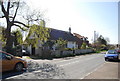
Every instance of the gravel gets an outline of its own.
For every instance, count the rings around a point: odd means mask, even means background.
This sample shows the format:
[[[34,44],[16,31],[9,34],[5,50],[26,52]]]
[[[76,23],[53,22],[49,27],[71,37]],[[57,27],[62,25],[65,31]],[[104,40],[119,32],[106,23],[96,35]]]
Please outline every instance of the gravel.
[[[55,64],[45,63],[39,63],[32,61],[28,61],[28,66],[26,72],[25,72],[21,75],[17,76],[11,79],[63,79],[67,78],[67,77],[63,69],[64,68],[59,67]]]

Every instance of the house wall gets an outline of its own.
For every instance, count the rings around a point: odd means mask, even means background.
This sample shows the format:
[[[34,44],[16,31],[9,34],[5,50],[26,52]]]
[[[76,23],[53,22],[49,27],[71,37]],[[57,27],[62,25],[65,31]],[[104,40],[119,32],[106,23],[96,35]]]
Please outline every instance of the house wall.
[[[38,48],[35,48],[35,54],[40,54],[41,48],[39,47],[42,47],[41,41],[39,39],[38,42],[38,46],[37,44]],[[32,54],[32,45],[31,45],[27,47],[27,51],[31,54]],[[32,38],[32,37],[33,36],[29,37]]]
[[[37,55],[41,56],[42,54],[42,48],[38,47],[40,48],[35,48],[35,55]],[[32,55],[32,46],[31,45],[27,47],[27,51]]]
[[[78,48],[78,44],[77,46],[76,42],[68,41],[67,44],[66,48]],[[56,43],[55,45],[52,46],[54,47],[52,47],[55,52],[57,45]]]
[[[40,48],[35,48],[35,55],[42,56],[42,48],[38,47]]]
[[[31,54],[32,54],[32,50],[31,45],[27,47],[27,51]]]
[[[76,42],[70,41],[68,41],[67,46],[67,48],[77,48],[77,46]]]
[[[58,45],[53,45],[52,49],[53,47],[53,51],[55,51],[57,46]]]

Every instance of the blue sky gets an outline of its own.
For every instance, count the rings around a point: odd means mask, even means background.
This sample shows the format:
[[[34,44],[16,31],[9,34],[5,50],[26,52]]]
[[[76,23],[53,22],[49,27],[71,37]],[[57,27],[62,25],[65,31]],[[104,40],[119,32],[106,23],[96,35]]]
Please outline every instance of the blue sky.
[[[46,26],[52,28],[58,29],[61,30],[68,31],[69,27],[71,27],[72,31],[72,33],[77,33],[84,36],[88,37],[89,41],[91,42],[94,40],[92,40],[94,35],[94,31],[95,31],[101,35],[106,38],[107,36],[110,40],[110,43],[113,44],[119,43],[118,42],[118,2],[113,0],[102,0],[98,1],[92,0],[92,1],[90,0],[89,2],[85,0],[26,0],[28,7],[29,5],[31,9],[40,10],[45,12],[45,19],[47,19]]]
[[[77,33],[84,36],[88,37],[89,41],[92,42],[93,40],[92,41],[94,34],[93,32],[96,31],[99,35],[103,35],[104,38],[108,37],[110,39],[110,43],[113,44],[119,43],[118,42],[118,2],[109,1],[107,2],[103,1],[97,2],[99,1],[89,1],[73,0],[39,0],[40,3],[38,3],[38,0],[32,0],[28,2],[28,6],[29,5],[33,8],[37,9],[41,9],[46,10],[47,13],[45,14],[49,21],[47,21],[47,27],[55,28],[58,29],[66,31],[68,31],[68,28],[71,27],[73,33]]]
[[[118,3],[116,2],[88,2],[84,3],[78,2],[76,6],[77,10],[79,11],[81,7],[83,8],[83,12],[82,13],[89,18],[89,21],[93,21],[91,23],[93,24],[88,27],[86,27],[86,29],[90,29],[90,28],[94,30],[105,37],[108,37],[110,39],[110,43],[118,43]],[[82,12],[77,12],[80,13]]]

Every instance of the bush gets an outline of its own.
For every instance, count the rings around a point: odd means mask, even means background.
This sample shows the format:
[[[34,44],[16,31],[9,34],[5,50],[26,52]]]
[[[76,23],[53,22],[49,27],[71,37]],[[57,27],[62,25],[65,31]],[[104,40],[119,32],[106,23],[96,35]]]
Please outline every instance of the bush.
[[[92,49],[92,47],[87,47],[87,49]]]
[[[73,51],[75,49],[71,48],[66,48],[63,50],[68,51]]]
[[[57,54],[53,55],[53,58],[60,58],[61,57],[60,54]]]

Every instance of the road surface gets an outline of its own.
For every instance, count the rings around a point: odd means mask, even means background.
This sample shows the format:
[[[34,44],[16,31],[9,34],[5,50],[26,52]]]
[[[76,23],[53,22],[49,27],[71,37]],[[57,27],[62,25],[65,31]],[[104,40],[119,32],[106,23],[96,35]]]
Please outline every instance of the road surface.
[[[88,55],[84,55],[73,57],[63,58],[59,59],[47,60],[33,60],[34,62],[41,63],[46,63],[54,65],[56,65],[64,70],[64,72],[66,76],[63,78],[59,78],[62,79],[83,79],[90,74],[101,67],[106,63],[104,60],[104,54],[92,54]],[[16,78],[14,79],[26,79],[27,76],[28,79],[33,79],[30,77],[34,75],[31,73],[26,74],[26,76],[25,78],[25,76],[25,75],[22,75],[25,73],[21,74],[20,73],[20,78],[19,77],[19,75],[14,76],[16,77],[12,76],[10,78],[10,74],[9,77],[5,77],[5,76],[9,76],[7,74],[3,74],[3,77],[7,78],[5,79]],[[24,77],[24,78],[21,78],[21,76],[24,76]],[[37,78],[39,77],[38,75]],[[116,71],[118,71],[117,69]]]
[[[77,57],[73,59],[70,59],[57,62],[55,64],[59,65],[59,66],[64,68],[65,72],[69,77],[69,79],[82,79],[87,75],[92,72],[96,69],[100,67],[105,63],[104,58],[104,54],[93,54],[91,55],[86,55]]]

